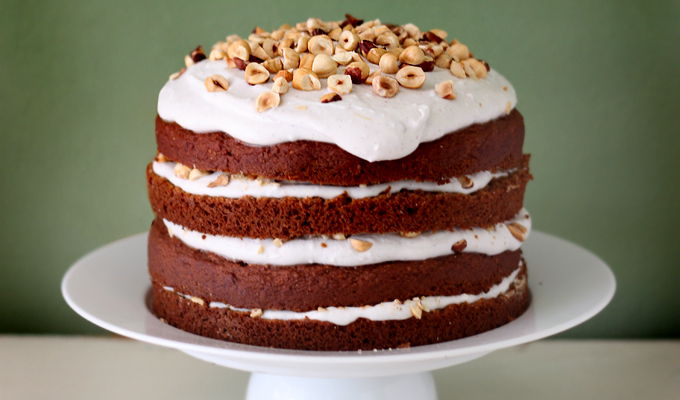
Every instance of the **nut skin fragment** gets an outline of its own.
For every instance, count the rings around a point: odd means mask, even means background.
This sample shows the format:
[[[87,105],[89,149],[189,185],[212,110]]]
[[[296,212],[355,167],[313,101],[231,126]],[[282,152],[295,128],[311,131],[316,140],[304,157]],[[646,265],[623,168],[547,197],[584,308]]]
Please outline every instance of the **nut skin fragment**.
[[[352,81],[350,76],[337,74],[328,77],[327,81],[328,89],[332,91],[341,95],[348,94],[352,92],[353,86]]]
[[[338,93],[332,92],[326,94],[321,97],[321,103],[328,103],[342,100],[342,98]]]
[[[227,91],[229,88],[229,84],[227,80],[224,76],[218,74],[214,74],[206,79],[204,83],[206,88],[210,92],[218,92]]]
[[[351,31],[343,31],[340,35],[338,41],[338,46],[348,51],[352,51],[356,50],[361,40],[355,32]]]
[[[291,82],[293,79],[293,73],[287,70],[282,70],[275,74],[274,80],[274,82],[277,78],[282,77],[288,82]]]
[[[411,89],[416,89],[421,87],[424,83],[426,78],[425,73],[420,67],[408,66],[402,68],[398,71],[396,75],[396,79],[401,86]]]
[[[300,68],[294,71],[292,82],[293,88],[304,91],[321,90],[321,85],[318,76],[312,71],[308,69]]]
[[[390,98],[395,96],[399,91],[399,85],[396,79],[389,76],[383,75],[374,78],[372,82],[373,89],[375,93],[382,97]]]
[[[458,253],[462,252],[467,246],[467,241],[464,239],[461,240],[453,244],[451,250],[457,253]]]
[[[326,78],[333,75],[337,72],[337,65],[328,54],[320,54],[314,58],[312,65],[312,71],[316,73],[319,78]]]
[[[456,94],[453,85],[453,81],[449,80],[438,83],[435,86],[435,93],[440,97],[448,100],[452,100],[456,98]]]
[[[381,71],[385,73],[392,74],[396,74],[399,69],[397,57],[396,55],[389,53],[382,55],[379,61],[379,66]]]
[[[418,46],[410,46],[404,49],[404,50],[399,57],[399,61],[402,63],[412,65],[417,65],[422,64],[425,60],[425,55],[422,49]]]
[[[508,229],[514,238],[521,242],[525,241],[527,237],[527,233],[528,231],[526,227],[515,222],[506,225]]]
[[[368,250],[372,247],[372,243],[371,242],[358,240],[359,239],[350,238],[349,240],[353,247],[359,252],[364,252]]]
[[[289,86],[288,82],[284,77],[280,76],[274,80],[274,83],[272,87],[272,92],[280,94],[284,94],[288,92],[289,88]]]
[[[325,54],[329,56],[333,54],[334,49],[332,40],[326,35],[320,35],[310,38],[308,44],[308,49],[310,53],[316,55],[321,54]]]
[[[268,70],[263,66],[259,64],[255,63],[251,63],[246,66],[245,73],[245,82],[251,85],[266,83],[269,80],[270,74]]]
[[[262,112],[268,110],[268,109],[277,107],[280,103],[280,98],[279,93],[269,92],[263,92],[258,95],[256,102],[256,112]]]
[[[466,74],[474,79],[485,79],[487,74],[487,70],[485,65],[481,62],[473,58],[469,59],[461,62]]]
[[[222,174],[219,176],[212,182],[207,185],[209,188],[226,186],[228,185],[230,180],[229,176],[225,174]]]

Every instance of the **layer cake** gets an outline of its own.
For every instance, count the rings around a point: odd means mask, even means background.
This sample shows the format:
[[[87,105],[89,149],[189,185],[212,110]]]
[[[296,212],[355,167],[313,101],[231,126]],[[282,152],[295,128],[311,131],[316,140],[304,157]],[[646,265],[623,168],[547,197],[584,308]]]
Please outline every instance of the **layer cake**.
[[[257,27],[247,39],[232,35],[214,45],[207,57],[200,46],[185,58],[186,68],[172,76],[160,92],[156,122],[157,158],[146,168],[149,197],[155,217],[149,237],[149,270],[153,287],[153,312],[166,323],[198,335],[251,345],[304,350],[372,350],[424,345],[457,339],[496,328],[520,316],[529,305],[526,266],[519,248],[531,231],[531,220],[523,205],[524,190],[529,179],[529,156],[522,153],[524,125],[511,84],[485,62],[474,58],[467,47],[438,29],[423,32],[411,23],[401,26],[358,20],[348,14],[344,21],[326,22],[315,18],[268,32]]]

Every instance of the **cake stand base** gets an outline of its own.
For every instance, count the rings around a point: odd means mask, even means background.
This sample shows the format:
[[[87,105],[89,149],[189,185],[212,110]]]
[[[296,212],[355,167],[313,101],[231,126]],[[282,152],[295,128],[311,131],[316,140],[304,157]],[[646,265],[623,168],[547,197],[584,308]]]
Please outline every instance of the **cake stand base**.
[[[247,390],[246,400],[344,400],[348,399],[363,400],[437,400],[437,394],[431,372],[421,372],[421,373],[382,377],[362,378],[316,378],[296,377],[258,373],[252,373]]]

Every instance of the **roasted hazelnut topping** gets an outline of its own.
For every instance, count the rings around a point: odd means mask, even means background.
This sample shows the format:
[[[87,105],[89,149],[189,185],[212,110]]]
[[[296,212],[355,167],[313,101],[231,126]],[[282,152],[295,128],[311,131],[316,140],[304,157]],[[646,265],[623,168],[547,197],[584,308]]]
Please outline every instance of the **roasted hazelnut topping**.
[[[263,66],[259,64],[255,63],[251,63],[246,66],[245,72],[245,82],[251,85],[266,83],[269,80],[270,74],[268,70]]]
[[[193,62],[196,63],[206,59],[206,56],[203,50],[201,45],[198,45],[190,54],[190,56]]]
[[[240,70],[245,70],[249,62],[243,60],[237,57],[236,57],[232,59],[234,63],[236,68]]]
[[[280,103],[280,97],[278,93],[270,92],[263,92],[256,98],[256,109],[258,112],[262,112],[272,108],[278,107]]]
[[[399,61],[402,63],[412,65],[418,65],[422,64],[425,60],[425,56],[423,50],[418,46],[414,45],[406,48],[404,50],[399,57]]]
[[[342,97],[338,94],[333,92],[325,94],[321,98],[321,103],[328,103],[342,100]]]
[[[352,92],[353,84],[350,76],[346,75],[339,75],[337,74],[329,76],[327,80],[328,88],[334,92],[340,94],[348,94]]]
[[[287,82],[291,82],[293,79],[293,73],[287,70],[281,70],[275,75],[274,80],[275,80],[280,77],[283,77]]]
[[[357,84],[364,82],[367,78],[370,73],[370,69],[366,63],[362,62],[351,62],[345,70],[345,74],[350,76],[352,80],[352,83]]]
[[[398,72],[399,68],[397,58],[397,56],[391,53],[387,53],[381,57],[379,62],[380,70],[386,73],[390,74],[394,74]]]
[[[390,98],[395,96],[399,91],[399,85],[397,81],[393,78],[385,75],[381,75],[373,78],[372,83],[373,89],[375,93],[382,97]]]
[[[331,57],[325,54],[318,54],[314,59],[312,65],[312,71],[316,73],[319,78],[326,78],[333,75],[337,72],[337,64],[331,58]]]
[[[350,51],[354,51],[358,46],[360,42],[360,38],[355,32],[349,31],[343,31],[340,35],[338,41],[338,45],[345,50]]]
[[[321,54],[325,54],[329,56],[333,54],[334,50],[334,46],[332,40],[326,35],[320,35],[310,38],[308,44],[308,48],[309,52],[315,55]]]
[[[455,91],[453,87],[453,81],[447,80],[448,81],[441,82],[435,85],[435,93],[440,97],[444,99],[451,100],[455,99],[456,95]]]
[[[229,87],[229,84],[227,80],[224,76],[218,74],[214,74],[206,79],[204,83],[206,88],[210,92],[216,92],[227,91]]]
[[[406,66],[398,71],[396,75],[396,79],[401,86],[411,89],[416,89],[421,87],[424,83],[426,78],[425,73],[420,67]]]
[[[288,82],[284,77],[280,76],[276,78],[275,77],[274,83],[272,87],[272,92],[280,94],[284,94],[288,92],[289,88],[289,86]]]
[[[304,68],[300,68],[294,71],[292,83],[293,88],[305,91],[320,90],[321,88],[320,82],[318,76],[312,71]]]
[[[467,247],[467,243],[465,239],[463,239],[453,244],[451,250],[457,253],[463,252],[462,251]]]

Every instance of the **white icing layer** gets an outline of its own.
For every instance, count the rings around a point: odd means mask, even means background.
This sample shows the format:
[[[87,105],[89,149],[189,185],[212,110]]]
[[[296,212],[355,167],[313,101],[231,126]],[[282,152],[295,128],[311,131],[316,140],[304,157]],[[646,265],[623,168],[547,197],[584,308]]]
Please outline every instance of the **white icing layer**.
[[[319,100],[322,95],[328,92],[325,79],[321,80],[322,90],[308,92],[292,89],[282,97],[280,107],[263,112],[255,112],[255,100],[261,92],[271,90],[273,83],[250,86],[244,81],[244,71],[228,68],[225,60],[212,61],[204,60],[190,67],[177,79],[168,81],[159,93],[158,113],[165,121],[174,122],[197,133],[223,131],[244,142],[256,145],[270,145],[299,140],[308,140],[331,143],[360,158],[371,161],[400,159],[413,152],[420,143],[436,140],[444,135],[477,123],[484,123],[504,115],[508,101],[514,109],[517,101],[514,89],[506,79],[494,70],[488,72],[486,79],[479,80],[455,78],[448,70],[436,67],[434,71],[426,73],[426,81],[420,89],[400,88],[400,92],[393,98],[382,98],[373,92],[372,86],[366,84],[354,85],[352,93],[342,96],[342,101],[323,104]],[[205,79],[214,74],[222,74],[230,84],[227,92],[208,92],[204,85]],[[452,79],[457,96],[455,100],[444,100],[434,93],[435,84]],[[371,64],[373,70],[378,67]]]
[[[155,174],[169,180],[172,184],[185,192],[197,195],[204,195],[216,197],[237,198],[247,195],[255,197],[281,198],[288,197],[304,198],[309,197],[318,197],[326,199],[331,199],[346,192],[348,196],[354,199],[373,197],[383,192],[389,187],[392,193],[405,189],[410,190],[421,190],[431,192],[443,192],[468,194],[482,189],[493,179],[506,176],[513,171],[494,173],[487,171],[478,172],[467,176],[473,181],[473,186],[467,189],[463,188],[458,180],[454,178],[450,183],[439,185],[433,182],[418,182],[409,180],[372,185],[364,187],[360,186],[352,187],[317,185],[296,182],[266,183],[247,178],[232,178],[227,186],[222,186],[210,188],[208,184],[214,181],[222,172],[217,172],[192,180],[178,178],[174,173],[175,162],[153,162],[153,170]]]
[[[510,221],[495,225],[495,230],[491,231],[481,228],[466,230],[427,232],[413,238],[405,238],[397,234],[377,234],[353,235],[352,238],[372,242],[372,247],[364,252],[357,251],[348,240],[336,240],[319,237],[299,238],[288,241],[278,248],[272,239],[235,238],[231,237],[211,235],[189,230],[167,220],[163,220],[169,232],[190,247],[215,253],[229,259],[242,261],[252,264],[287,265],[318,264],[338,266],[352,266],[372,264],[391,261],[419,260],[452,254],[451,246],[463,239],[468,243],[463,252],[468,252],[495,255],[508,250],[515,251],[523,244],[511,234],[506,224],[514,222],[525,227],[529,236],[531,228],[531,220],[527,211],[523,209]],[[322,247],[323,242],[327,247]]]
[[[360,307],[329,307],[315,311],[299,312],[284,310],[264,310],[260,317],[269,320],[293,320],[308,319],[329,322],[338,325],[347,325],[362,317],[371,321],[403,320],[413,317],[415,312],[419,311],[423,313],[444,308],[450,305],[465,303],[473,303],[479,300],[495,298],[502,294],[507,292],[513,281],[518,287],[522,281],[516,278],[521,269],[522,264],[520,260],[520,267],[507,276],[498,284],[492,286],[489,291],[477,294],[464,294],[453,296],[431,296],[402,301],[385,302],[375,305]],[[234,311],[247,312],[252,312],[252,309],[239,308],[220,302],[212,302],[208,305],[212,308],[228,308]],[[177,294],[191,300],[190,295]],[[175,291],[171,288],[163,287],[169,291]]]

